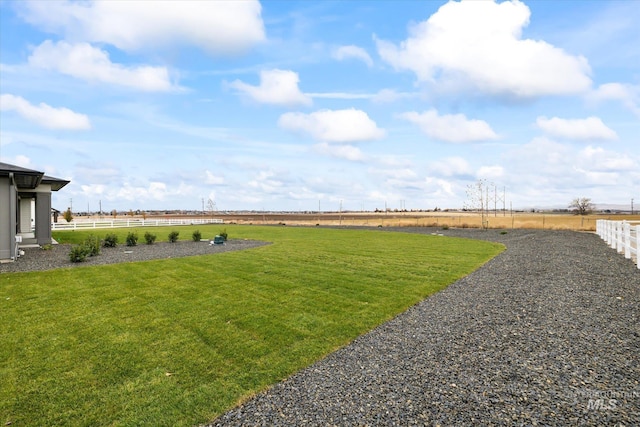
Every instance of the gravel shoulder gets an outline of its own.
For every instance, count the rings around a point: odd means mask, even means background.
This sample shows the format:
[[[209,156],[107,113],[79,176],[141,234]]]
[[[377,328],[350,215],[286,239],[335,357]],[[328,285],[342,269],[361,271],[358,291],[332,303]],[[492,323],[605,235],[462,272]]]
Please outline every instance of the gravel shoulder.
[[[0,264],[0,273],[12,272],[40,271],[61,268],[73,268],[91,265],[101,265],[130,262],[193,256],[254,248],[265,245],[270,243],[261,241],[232,239],[221,245],[210,245],[208,241],[195,242],[191,241],[178,241],[174,243],[164,242],[158,242],[151,245],[142,244],[132,247],[124,245],[119,245],[113,248],[101,248],[101,255],[93,257],[88,257],[85,262],[74,263],[69,260],[69,251],[73,245],[66,244],[52,245],[51,249],[46,250],[38,248],[25,248],[25,255],[19,258],[16,262],[4,263]]]
[[[640,272],[633,263],[611,249],[595,234],[559,231],[509,230],[506,235],[497,231],[412,229],[402,228],[395,231],[432,233],[502,242],[508,249],[473,273],[342,348],[221,416],[210,425],[216,426],[367,425],[545,425],[550,426],[583,425],[640,426]]]

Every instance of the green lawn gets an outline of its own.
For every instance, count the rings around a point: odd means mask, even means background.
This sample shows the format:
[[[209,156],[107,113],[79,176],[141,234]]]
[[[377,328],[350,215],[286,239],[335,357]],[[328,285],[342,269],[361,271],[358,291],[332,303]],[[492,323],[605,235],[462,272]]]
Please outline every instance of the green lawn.
[[[226,227],[230,238],[246,238],[270,241],[274,244],[248,250],[185,258],[27,273],[1,273],[0,279],[0,423],[14,426],[33,425],[194,425],[207,422],[245,398],[286,377],[328,354],[473,270],[503,250],[499,244],[435,236],[361,230],[216,225],[179,227],[181,240],[188,240],[197,227],[207,239]],[[62,242],[79,242],[89,232],[55,232],[55,238]],[[164,227],[151,230],[163,241],[171,229]],[[113,230],[97,230],[92,233],[102,237]],[[129,230],[117,230],[121,243]]]

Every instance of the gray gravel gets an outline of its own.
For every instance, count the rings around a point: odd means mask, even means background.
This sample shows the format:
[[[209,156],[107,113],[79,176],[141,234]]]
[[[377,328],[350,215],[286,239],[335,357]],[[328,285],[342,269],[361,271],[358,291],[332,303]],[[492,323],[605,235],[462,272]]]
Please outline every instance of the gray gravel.
[[[164,242],[159,242],[149,245],[143,243],[132,247],[124,245],[118,245],[113,248],[102,248],[100,256],[88,257],[85,262],[73,263],[69,260],[69,253],[72,246],[67,244],[52,245],[51,249],[46,250],[38,248],[25,248],[25,255],[19,258],[16,262],[0,263],[0,274],[5,272],[36,271],[49,270],[59,268],[81,267],[89,265],[101,265],[118,263],[193,256],[252,248],[268,244],[267,242],[248,240],[234,240],[229,240],[223,245],[211,245],[206,241],[199,242],[187,241],[178,241],[174,243]]]
[[[411,229],[402,228],[398,231],[437,233],[503,242],[509,248],[480,269],[339,350],[223,415],[211,424],[216,426],[367,425],[514,425],[586,425],[640,426],[640,325],[640,272],[633,263],[609,248],[594,234],[559,231],[510,230],[504,235],[498,231]]]

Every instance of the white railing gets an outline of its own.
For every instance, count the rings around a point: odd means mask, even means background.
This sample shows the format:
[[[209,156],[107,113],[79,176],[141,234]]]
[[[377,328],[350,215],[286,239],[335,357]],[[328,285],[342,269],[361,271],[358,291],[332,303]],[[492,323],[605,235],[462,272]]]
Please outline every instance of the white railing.
[[[619,253],[623,253],[626,259],[634,259],[640,270],[640,222],[615,221],[605,220],[597,220],[596,225],[596,232],[609,246],[613,248]]]
[[[73,221],[69,223],[58,223],[52,222],[52,230],[68,230],[87,229],[110,228],[141,227],[152,226],[192,225],[201,224],[223,224],[223,219],[135,219],[123,219],[115,220],[87,221]]]

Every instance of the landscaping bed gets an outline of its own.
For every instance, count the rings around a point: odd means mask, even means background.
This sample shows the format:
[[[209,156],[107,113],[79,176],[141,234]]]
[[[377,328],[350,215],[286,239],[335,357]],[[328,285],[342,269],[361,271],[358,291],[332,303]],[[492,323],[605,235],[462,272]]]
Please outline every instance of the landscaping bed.
[[[61,268],[80,267],[90,265],[101,265],[161,259],[176,258],[239,250],[252,248],[268,244],[268,242],[242,239],[232,239],[223,244],[210,245],[208,241],[195,242],[191,241],[178,241],[174,243],[164,242],[158,242],[151,245],[141,244],[134,246],[119,245],[115,247],[102,247],[100,255],[86,258],[84,262],[75,263],[70,261],[69,253],[73,245],[67,244],[52,245],[46,249],[38,248],[24,248],[25,254],[15,262],[0,264],[0,273],[9,272],[41,271]]]

